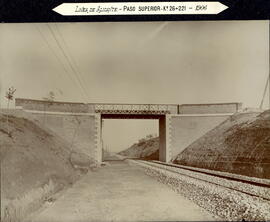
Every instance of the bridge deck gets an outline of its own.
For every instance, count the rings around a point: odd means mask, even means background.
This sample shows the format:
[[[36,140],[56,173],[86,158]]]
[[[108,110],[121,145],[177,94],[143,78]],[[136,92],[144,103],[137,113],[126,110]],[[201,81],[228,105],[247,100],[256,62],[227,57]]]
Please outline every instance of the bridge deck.
[[[94,109],[96,113],[104,113],[108,114],[115,113],[119,114],[123,113],[128,114],[173,114],[173,113],[177,114],[177,105],[156,104],[94,104]]]
[[[141,104],[107,103],[80,103],[62,102],[54,101],[34,100],[30,99],[16,98],[15,103],[17,107],[21,107],[26,110],[44,111],[53,112],[61,112],[84,113],[89,113],[112,114],[123,114],[146,115],[155,115],[176,114],[180,114],[213,113],[233,113],[238,111],[241,107],[241,103],[224,103],[202,104],[186,104],[182,105],[176,104]]]
[[[114,114],[141,114],[145,115],[150,114],[150,115],[157,114],[178,114],[178,104],[123,104],[117,103],[119,104],[113,103],[78,103],[60,102],[54,101],[34,100],[28,99],[16,98],[16,106],[23,107],[23,109],[35,110],[44,111],[74,112],[89,113]]]

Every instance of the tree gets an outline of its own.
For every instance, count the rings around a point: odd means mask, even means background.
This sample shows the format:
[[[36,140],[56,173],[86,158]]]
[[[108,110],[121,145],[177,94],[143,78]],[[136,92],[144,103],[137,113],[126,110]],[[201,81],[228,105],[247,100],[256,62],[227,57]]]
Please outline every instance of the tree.
[[[6,91],[6,96],[4,97],[6,97],[8,101],[7,102],[7,109],[9,109],[10,100],[11,102],[14,98],[14,94],[16,90],[13,86],[11,87]],[[9,125],[9,116],[7,113],[7,131],[10,136]]]
[[[53,91],[50,91],[47,96],[48,97],[43,97],[43,101],[44,100],[48,102],[53,102],[55,98],[55,95]]]
[[[154,137],[152,134],[150,134],[146,136],[146,139],[150,139]]]

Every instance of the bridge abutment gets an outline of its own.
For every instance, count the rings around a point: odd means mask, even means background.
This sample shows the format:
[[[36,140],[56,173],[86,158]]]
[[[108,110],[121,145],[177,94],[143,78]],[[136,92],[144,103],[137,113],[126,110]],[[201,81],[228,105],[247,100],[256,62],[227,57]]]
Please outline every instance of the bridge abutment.
[[[130,118],[137,119],[159,119],[159,134],[160,138],[159,153],[159,160],[165,162],[170,162],[174,157],[185,149],[189,145],[197,139],[218,125],[236,112],[241,109],[241,103],[201,104],[172,105],[152,104],[94,104],[72,103],[22,99],[16,99],[16,106],[21,108],[26,112],[31,113],[34,117],[69,143],[71,148],[83,153],[87,155],[97,163],[102,162],[102,119],[107,118],[126,119]]]
[[[213,129],[235,113],[242,109],[241,103],[222,103],[218,104],[188,104],[179,106],[179,114],[170,116],[171,120],[170,121],[170,143],[171,157],[172,159],[180,153],[192,143],[199,138],[209,131]]]
[[[97,163],[101,163],[102,161],[102,143],[102,121],[101,114],[96,114],[94,115],[95,121],[95,125],[94,140],[95,138],[94,154],[95,160]]]
[[[159,160],[163,162],[168,162],[170,161],[172,157],[171,154],[172,154],[171,149],[171,115],[165,115],[159,119]]]

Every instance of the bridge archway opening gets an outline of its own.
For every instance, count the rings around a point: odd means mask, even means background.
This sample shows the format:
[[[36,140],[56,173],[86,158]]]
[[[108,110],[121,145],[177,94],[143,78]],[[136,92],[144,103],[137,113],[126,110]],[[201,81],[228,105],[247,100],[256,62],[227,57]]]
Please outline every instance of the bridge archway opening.
[[[158,128],[157,129],[154,133],[157,134],[159,142],[158,153],[158,157],[154,159],[156,159],[161,161],[165,161],[166,159],[166,126],[165,122],[166,118],[166,115],[158,115],[152,114],[154,115],[145,114],[147,115],[141,114],[101,114],[101,147],[103,151],[102,154],[102,161],[105,161],[110,159],[104,155],[104,150],[107,150],[106,145],[104,139],[104,132],[106,125],[106,121],[108,125],[109,120],[113,120],[113,124],[117,125],[117,123],[116,119],[117,120],[122,120],[122,121],[118,123],[119,124],[125,120],[148,120],[148,122],[152,127],[153,125]],[[152,133],[154,132],[152,131],[145,131],[145,137],[147,133],[148,134]],[[115,139],[121,141],[121,137],[117,138]],[[142,122],[144,121],[139,121]]]
[[[99,164],[102,160],[101,133],[102,119],[158,119],[159,123],[159,160],[165,162],[170,162],[177,154],[181,152],[190,144],[213,128],[217,126],[235,113],[241,111],[241,103],[223,103],[201,104],[147,104],[85,103],[80,103],[53,101],[34,100],[30,99],[16,98],[16,109],[24,111],[19,114],[24,117],[39,120],[43,122],[45,115],[46,123],[46,127],[53,131],[68,142],[77,147],[78,151],[86,154],[93,160]]]

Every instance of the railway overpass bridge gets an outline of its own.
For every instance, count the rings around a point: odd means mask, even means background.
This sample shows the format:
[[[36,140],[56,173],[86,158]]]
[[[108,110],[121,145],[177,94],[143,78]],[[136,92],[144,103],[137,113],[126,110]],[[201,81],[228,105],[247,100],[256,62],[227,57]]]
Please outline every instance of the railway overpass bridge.
[[[212,129],[241,109],[241,103],[226,103],[204,104],[130,104],[98,103],[77,103],[35,100],[16,98],[15,104],[17,108],[21,109],[30,114],[36,119],[52,130],[57,134],[75,146],[81,152],[86,154],[97,162],[102,162],[102,119],[157,119],[159,122],[159,136],[160,140],[159,155],[159,160],[165,162],[170,162],[171,159],[183,150],[190,144],[208,131]]]

